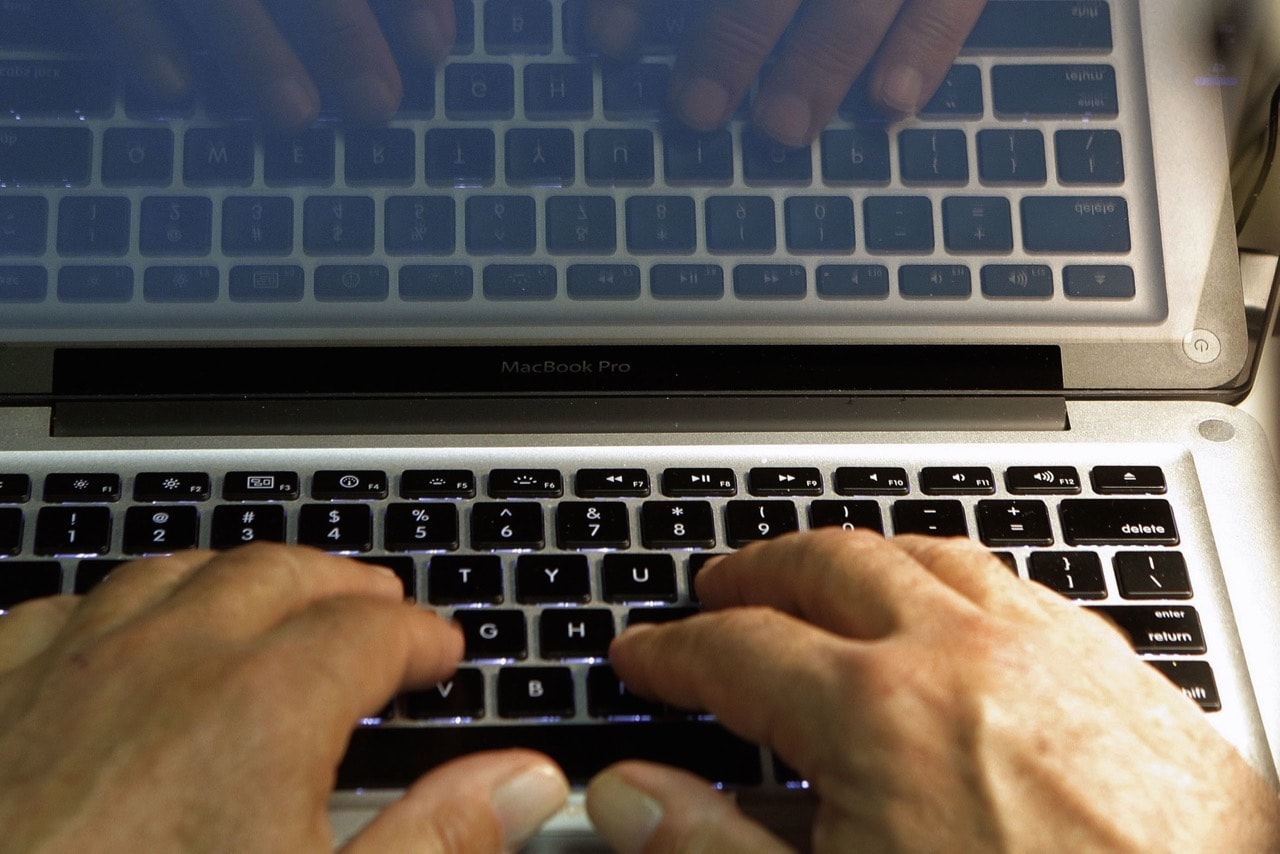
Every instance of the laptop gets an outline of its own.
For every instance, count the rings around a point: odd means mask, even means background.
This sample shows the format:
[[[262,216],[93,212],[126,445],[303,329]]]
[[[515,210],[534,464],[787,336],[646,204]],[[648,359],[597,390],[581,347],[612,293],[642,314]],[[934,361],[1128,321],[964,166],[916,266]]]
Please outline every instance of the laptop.
[[[467,659],[451,681],[396,698],[354,732],[331,809],[343,837],[432,765],[481,748],[523,745],[550,752],[577,786],[573,801],[534,844],[551,849],[592,844],[580,787],[610,761],[637,756],[684,766],[733,792],[774,827],[802,837],[809,788],[794,772],[699,714],[659,707],[629,693],[607,665],[607,642],[631,622],[677,619],[698,608],[691,580],[707,557],[788,531],[835,525],[979,538],[1014,570],[1112,618],[1273,784],[1279,749],[1280,488],[1261,428],[1230,405],[1245,395],[1272,310],[1277,258],[1238,250],[1230,182],[1230,131],[1245,72],[1216,52],[1221,22],[1204,0],[992,0],[941,90],[918,117],[893,122],[875,111],[858,83],[813,147],[786,150],[753,133],[740,115],[725,130],[697,136],[665,116],[662,85],[695,3],[660,2],[636,64],[601,61],[582,36],[582,0],[456,0],[459,44],[440,69],[402,62],[407,98],[387,126],[346,125],[333,115],[294,135],[261,130],[193,41],[203,84],[192,98],[160,104],[123,85],[83,33],[67,30],[63,0],[0,0],[0,608],[59,592],[86,592],[128,557],[265,540],[301,542],[393,567],[414,599],[459,621],[467,634]]]

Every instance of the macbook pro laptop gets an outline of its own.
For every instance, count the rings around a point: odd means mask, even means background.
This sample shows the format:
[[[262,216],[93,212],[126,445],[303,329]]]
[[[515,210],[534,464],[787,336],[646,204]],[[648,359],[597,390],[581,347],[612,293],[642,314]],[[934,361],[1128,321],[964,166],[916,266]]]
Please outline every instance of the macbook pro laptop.
[[[991,0],[942,89],[916,118],[888,121],[856,84],[828,129],[807,149],[778,148],[736,117],[724,131],[694,135],[666,117],[663,86],[695,2],[658,2],[641,59],[625,66],[598,59],[581,31],[582,0],[457,0],[459,43],[440,69],[402,63],[406,102],[387,126],[352,126],[331,115],[295,135],[260,129],[193,39],[202,84],[191,97],[160,104],[129,87],[68,20],[63,0],[0,0],[0,609],[41,595],[88,591],[124,559],[271,539],[305,543],[393,567],[411,597],[463,625],[468,657],[451,681],[394,699],[354,732],[332,807],[342,836],[433,765],[476,749],[520,745],[549,752],[580,788],[539,842],[553,848],[589,840],[580,785],[613,760],[636,756],[683,766],[725,787],[781,829],[801,823],[808,785],[790,769],[701,716],[634,697],[607,666],[608,641],[632,622],[677,619],[698,608],[691,581],[706,557],[789,531],[836,525],[979,538],[1015,571],[1109,616],[1273,783],[1279,746],[1280,490],[1261,428],[1230,406],[1245,394],[1270,313],[1276,258],[1237,251],[1228,138],[1245,73],[1219,52],[1225,30],[1206,0]]]

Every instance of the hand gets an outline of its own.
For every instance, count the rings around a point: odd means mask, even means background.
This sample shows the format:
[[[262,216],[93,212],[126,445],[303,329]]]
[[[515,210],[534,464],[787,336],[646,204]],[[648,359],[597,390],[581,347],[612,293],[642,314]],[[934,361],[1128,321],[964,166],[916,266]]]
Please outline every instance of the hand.
[[[609,654],[616,671],[634,692],[684,707],[709,710],[730,730],[770,747],[812,784],[820,800],[812,839],[817,850],[1275,850],[1280,843],[1280,800],[1208,723],[1202,711],[1135,655],[1121,634],[1104,620],[1013,574],[976,543],[915,537],[885,540],[867,533],[826,530],[759,544],[704,568],[697,578],[698,593],[710,612],[671,625],[634,627],[617,638]],[[723,797],[683,772],[628,762],[603,772],[588,789],[588,809],[603,835],[623,851],[778,850],[782,844],[736,812]]]
[[[7,850],[175,851],[180,850],[332,850],[326,806],[349,734],[360,718],[376,712],[397,690],[436,682],[453,671],[464,649],[460,631],[423,609],[404,603],[401,583],[389,572],[309,550],[256,545],[220,555],[197,552],[136,562],[118,569],[86,598],[61,597],[24,604],[0,618],[0,821]],[[550,760],[525,750],[470,756],[427,775],[348,844],[348,850],[494,851],[519,844],[559,807],[567,794],[567,782]]]
[[[102,30],[108,34],[107,42],[146,87],[162,98],[175,97],[191,86],[191,71],[173,25],[174,15],[216,54],[230,84],[245,92],[259,117],[270,125],[286,128],[304,127],[318,115],[322,96],[351,120],[375,122],[392,118],[404,93],[397,66],[382,30],[367,0],[184,0],[171,4],[163,0],[80,0]],[[375,0],[384,10],[407,51],[429,61],[443,61],[456,35],[452,0]]]
[[[829,121],[857,77],[872,64],[869,88],[872,98],[891,113],[909,115],[920,109],[940,86],[987,0],[705,0],[690,26],[672,75],[671,98],[675,113],[696,130],[709,131],[728,121],[741,102],[777,44],[783,43],[777,61],[768,74],[750,112],[756,126],[780,143],[797,146],[809,143]],[[621,57],[633,49],[646,16],[660,0],[592,0],[587,21],[589,30],[606,53]]]

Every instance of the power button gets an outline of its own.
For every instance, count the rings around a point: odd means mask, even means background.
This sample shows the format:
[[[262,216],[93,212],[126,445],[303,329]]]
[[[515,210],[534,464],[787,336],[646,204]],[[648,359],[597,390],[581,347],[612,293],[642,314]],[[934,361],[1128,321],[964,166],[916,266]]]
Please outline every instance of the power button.
[[[1208,364],[1218,359],[1223,349],[1220,340],[1212,331],[1201,329],[1194,329],[1183,338],[1183,346],[1186,354],[1192,361],[1202,364]]]

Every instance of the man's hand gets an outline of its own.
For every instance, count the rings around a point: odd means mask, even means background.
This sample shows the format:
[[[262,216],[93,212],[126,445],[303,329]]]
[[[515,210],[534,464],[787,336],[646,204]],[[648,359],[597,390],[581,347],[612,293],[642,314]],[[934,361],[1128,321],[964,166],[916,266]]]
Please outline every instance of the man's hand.
[[[196,552],[139,561],[118,569],[86,598],[61,597],[27,603],[0,617],[0,822],[7,850],[177,851],[182,850],[331,850],[326,805],[349,734],[360,719],[379,710],[396,691],[437,682],[453,671],[464,649],[458,628],[404,601],[401,583],[387,571],[305,549],[255,546],[220,555]],[[549,760],[526,750],[474,755],[431,772],[352,841],[347,850],[495,851],[518,845],[563,803],[568,789],[563,776]]]
[[[1280,843],[1280,800],[1209,724],[1201,710],[1137,657],[1114,626],[1039,586],[1021,581],[976,543],[917,537],[882,539],[867,533],[826,530],[759,544],[704,568],[696,586],[708,613],[671,625],[634,627],[616,639],[609,654],[619,676],[634,692],[683,707],[710,711],[737,734],[769,746],[813,785],[820,801],[813,838],[817,850],[1275,850]],[[588,809],[604,836],[622,850],[774,850],[783,847],[709,787],[684,773],[642,763],[623,763],[597,777],[588,790]]]
[[[922,107],[941,84],[987,0],[703,0],[699,2],[673,73],[671,98],[676,114],[696,130],[711,130],[729,120],[779,42],[782,47],[751,110],[754,123],[780,143],[799,146],[810,142],[829,121],[856,78],[871,64],[870,96],[891,113],[912,114]],[[588,16],[588,29],[606,53],[623,57],[633,49],[646,20],[660,0],[592,0]]]

